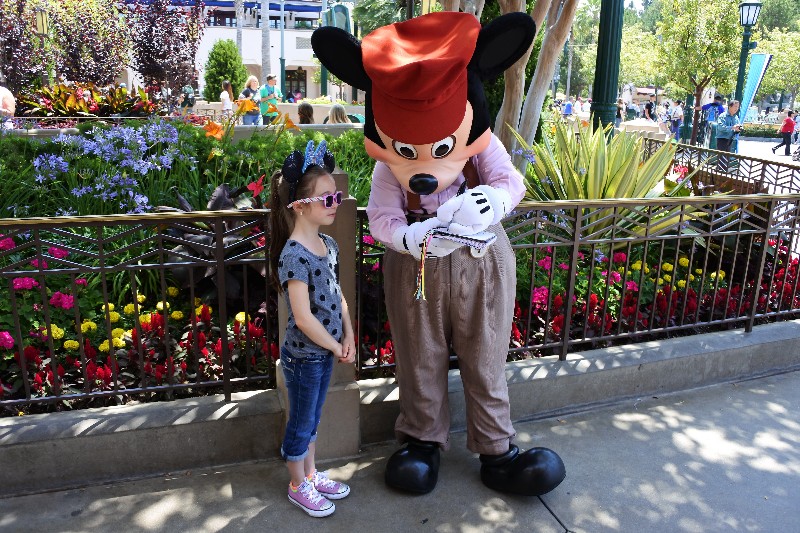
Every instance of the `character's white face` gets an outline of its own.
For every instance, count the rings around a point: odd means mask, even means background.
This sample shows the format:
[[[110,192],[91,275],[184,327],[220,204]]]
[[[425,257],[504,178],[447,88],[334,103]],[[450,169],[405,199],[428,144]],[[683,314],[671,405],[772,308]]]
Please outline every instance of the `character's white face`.
[[[385,148],[381,147],[369,139],[365,139],[366,152],[373,158],[387,164],[398,181],[406,190],[420,194],[432,194],[440,192],[448,187],[457,179],[468,159],[488,147],[492,135],[488,129],[470,145],[466,145],[473,121],[473,109],[468,101],[463,121],[454,132],[441,140],[428,144],[414,144],[406,143],[401,139],[392,139],[381,130],[380,124],[376,124],[376,128]]]

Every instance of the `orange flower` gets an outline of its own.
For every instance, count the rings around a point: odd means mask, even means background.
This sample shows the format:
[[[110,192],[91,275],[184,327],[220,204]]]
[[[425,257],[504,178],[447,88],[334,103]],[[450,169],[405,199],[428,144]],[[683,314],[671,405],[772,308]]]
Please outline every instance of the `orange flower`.
[[[240,113],[247,113],[258,109],[255,103],[250,99],[241,99],[235,101],[236,105],[238,106],[237,111]]]
[[[289,119],[288,113],[285,118],[285,121],[284,125],[286,129],[294,129],[300,131],[300,128],[296,125],[293,122],[290,118]]]
[[[224,134],[224,130],[221,124],[211,121],[209,121],[203,128],[206,132],[206,137],[213,137],[217,139],[217,140],[221,140]]]
[[[267,114],[272,113],[278,113],[279,111],[277,107],[274,104],[270,103],[268,104],[268,108],[266,112]]]

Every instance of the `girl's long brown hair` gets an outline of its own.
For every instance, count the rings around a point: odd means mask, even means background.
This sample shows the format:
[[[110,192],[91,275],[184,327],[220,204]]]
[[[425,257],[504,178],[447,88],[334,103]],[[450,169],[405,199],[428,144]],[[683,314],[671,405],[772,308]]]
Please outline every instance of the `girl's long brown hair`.
[[[228,93],[231,101],[235,100],[234,99],[233,95],[231,82],[229,80],[225,80],[222,82],[223,90],[224,90]]]
[[[294,210],[285,207],[294,200],[310,197],[318,178],[329,174],[327,170],[317,165],[312,165],[303,174],[298,181],[294,197],[290,199],[290,184],[284,177],[281,171],[275,172],[272,176],[270,186],[270,225],[271,229],[269,246],[270,282],[279,293],[283,292],[278,275],[278,264],[281,253],[292,232],[296,215]]]

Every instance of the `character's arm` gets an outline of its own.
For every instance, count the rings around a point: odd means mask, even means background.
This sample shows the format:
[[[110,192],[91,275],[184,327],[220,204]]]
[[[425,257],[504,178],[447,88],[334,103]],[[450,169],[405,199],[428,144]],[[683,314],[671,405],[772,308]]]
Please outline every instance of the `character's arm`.
[[[524,196],[525,190],[522,176],[515,168],[507,151],[500,141],[493,134],[490,145],[485,151],[478,154],[476,167],[482,184],[468,191],[463,195],[453,198],[441,206],[437,212],[437,217],[449,225],[449,230],[454,233],[467,235],[486,230],[490,226],[498,223],[515,207]]]

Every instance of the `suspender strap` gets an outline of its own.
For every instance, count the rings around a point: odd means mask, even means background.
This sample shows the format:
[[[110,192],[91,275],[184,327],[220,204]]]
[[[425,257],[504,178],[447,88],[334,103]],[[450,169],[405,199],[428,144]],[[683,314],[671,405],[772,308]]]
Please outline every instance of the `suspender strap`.
[[[466,181],[467,188],[474,188],[480,184],[479,176],[476,168],[471,159],[468,159],[462,171]],[[421,210],[421,202],[418,194],[411,192],[407,192],[407,212],[415,212]]]

